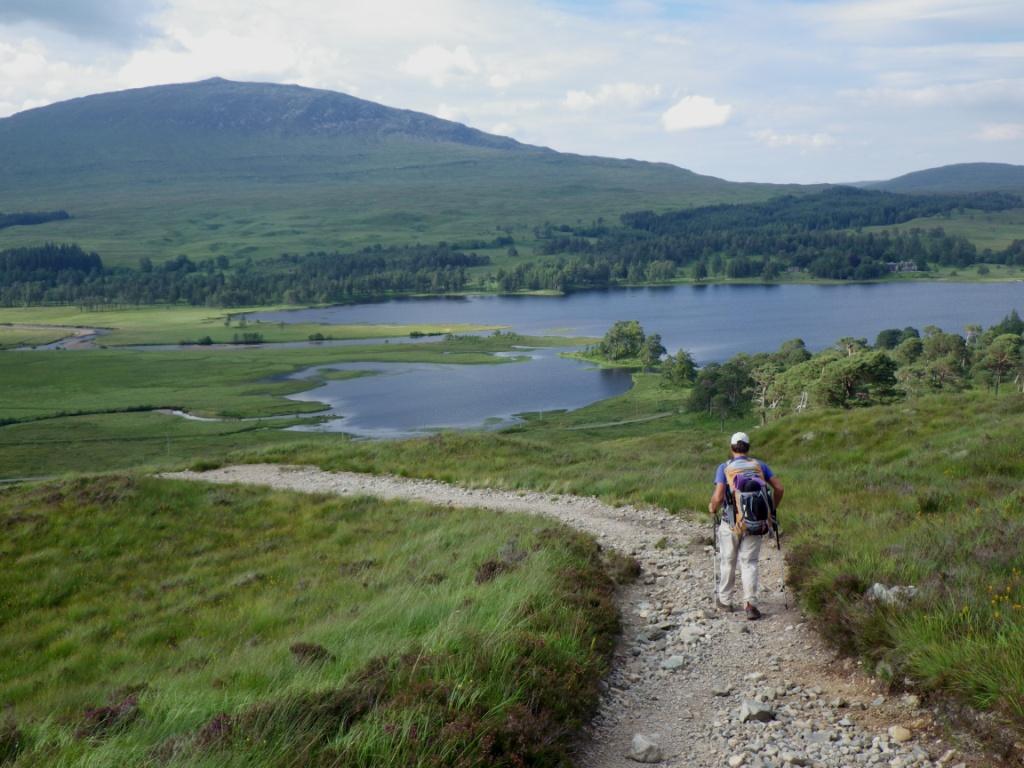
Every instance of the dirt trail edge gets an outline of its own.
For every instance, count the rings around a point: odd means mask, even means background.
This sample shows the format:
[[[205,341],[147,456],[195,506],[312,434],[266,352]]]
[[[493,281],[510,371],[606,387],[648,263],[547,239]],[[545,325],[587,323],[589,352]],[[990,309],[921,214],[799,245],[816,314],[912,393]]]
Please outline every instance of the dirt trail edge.
[[[594,498],[465,488],[434,481],[276,465],[243,465],[202,472],[167,473],[163,477],[221,483],[242,483],[305,492],[415,500],[441,505],[544,515],[596,536],[602,544],[638,558],[644,571],[637,583],[621,590],[619,601],[624,630],[598,713],[578,747],[577,764],[583,768],[627,767],[642,761],[678,767],[743,766],[889,766],[893,768],[966,765],[964,756],[943,743],[929,713],[913,696],[883,696],[853,662],[838,659],[821,641],[783,590],[783,563],[780,553],[766,541],[762,553],[761,596],[762,621],[747,622],[741,612],[723,613],[712,611],[712,551],[709,545],[711,529],[660,510],[610,506]]]

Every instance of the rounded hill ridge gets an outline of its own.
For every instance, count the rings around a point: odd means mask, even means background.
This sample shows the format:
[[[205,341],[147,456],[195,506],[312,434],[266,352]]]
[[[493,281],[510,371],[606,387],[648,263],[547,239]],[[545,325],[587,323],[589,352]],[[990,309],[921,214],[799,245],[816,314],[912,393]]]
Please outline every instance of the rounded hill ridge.
[[[417,139],[499,149],[519,149],[527,146],[510,138],[489,134],[462,124],[414,111],[389,107],[343,93],[297,85],[230,81],[220,77],[196,82],[154,86],[92,95],[22,112],[0,122],[14,127],[39,121],[69,120],[88,123],[111,130],[172,127],[244,134],[263,135],[379,138],[397,135]]]

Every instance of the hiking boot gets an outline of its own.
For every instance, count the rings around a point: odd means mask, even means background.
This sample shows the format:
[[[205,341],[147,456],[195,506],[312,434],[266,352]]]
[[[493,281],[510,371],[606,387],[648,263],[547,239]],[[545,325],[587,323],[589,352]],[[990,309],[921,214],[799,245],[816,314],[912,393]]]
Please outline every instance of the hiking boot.
[[[720,599],[716,597],[715,602],[715,607],[719,610],[725,612],[733,612],[733,607],[731,604],[722,602]]]
[[[762,615],[758,608],[748,603],[745,608],[746,618],[752,621],[760,619]]]

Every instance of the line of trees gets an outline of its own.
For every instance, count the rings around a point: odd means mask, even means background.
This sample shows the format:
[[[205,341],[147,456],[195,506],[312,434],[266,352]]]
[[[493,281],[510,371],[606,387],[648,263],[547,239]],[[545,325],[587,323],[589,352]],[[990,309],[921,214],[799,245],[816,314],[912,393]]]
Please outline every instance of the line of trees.
[[[67,211],[63,210],[39,212],[0,213],[0,229],[15,226],[35,225],[57,220],[65,220],[71,218]]]
[[[784,195],[764,202],[740,204],[721,204],[656,214],[648,210],[622,215],[622,222],[626,227],[662,235],[675,234],[702,234],[715,231],[820,231],[894,225],[918,218],[965,210],[999,211],[1022,206],[1021,198],[1016,195],[998,192],[946,195],[913,195],[860,189],[852,187],[834,187],[812,195]]]
[[[980,261],[1024,266],[1024,241],[1016,241],[1004,251],[979,253],[975,245],[962,236],[950,236],[940,229],[928,231],[866,233],[844,232],[810,232],[784,235],[720,233],[700,238],[682,236],[632,237],[621,235],[596,241],[579,238],[559,238],[543,243],[542,252],[572,254],[499,270],[494,277],[495,288],[505,291],[550,289],[564,291],[666,281],[686,274],[699,281],[712,276],[777,280],[788,269],[804,270],[816,278],[852,280],[876,279],[891,272],[890,263],[910,263],[918,271],[927,271],[932,264],[962,268]]]
[[[158,265],[144,258],[137,269],[104,266],[100,257],[75,245],[45,245],[0,252],[0,305],[17,306],[48,303],[90,305],[172,303],[182,302],[194,305],[233,306],[273,303],[328,303],[414,292],[431,293],[460,291],[467,285],[467,268],[490,264],[489,256],[463,252],[442,243],[436,245],[374,246],[352,253],[315,252],[302,255],[285,254],[272,261],[255,263],[248,259],[233,266],[227,257],[195,261],[183,255]]]

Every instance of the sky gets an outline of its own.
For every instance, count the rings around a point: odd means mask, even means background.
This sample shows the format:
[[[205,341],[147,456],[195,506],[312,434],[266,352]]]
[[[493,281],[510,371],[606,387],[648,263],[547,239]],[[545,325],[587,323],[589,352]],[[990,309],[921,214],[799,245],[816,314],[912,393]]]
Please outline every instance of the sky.
[[[291,83],[341,91],[392,106],[418,110],[561,151],[664,162],[732,180],[810,183],[884,179],[914,170],[957,162],[986,161],[1024,163],[1024,0],[517,0],[0,0],[0,116],[91,93],[213,77]]]

